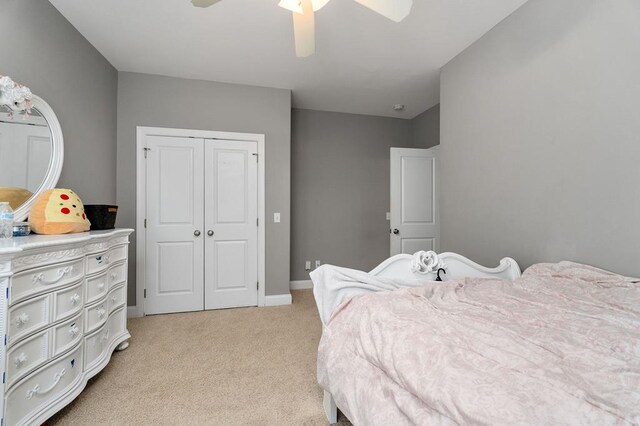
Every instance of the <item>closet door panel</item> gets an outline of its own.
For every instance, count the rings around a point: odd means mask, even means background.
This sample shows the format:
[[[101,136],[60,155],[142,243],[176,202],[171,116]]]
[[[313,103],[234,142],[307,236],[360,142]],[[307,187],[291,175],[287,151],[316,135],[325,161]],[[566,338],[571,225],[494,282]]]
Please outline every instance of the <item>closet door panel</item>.
[[[225,308],[257,305],[257,163],[257,143],[240,141],[206,141],[205,146],[205,220],[207,232],[205,250],[205,309]]]
[[[202,139],[167,137],[158,137],[147,138],[147,220],[146,271],[147,295],[145,302],[145,313],[150,314],[202,310],[204,297],[204,155],[204,143]]]

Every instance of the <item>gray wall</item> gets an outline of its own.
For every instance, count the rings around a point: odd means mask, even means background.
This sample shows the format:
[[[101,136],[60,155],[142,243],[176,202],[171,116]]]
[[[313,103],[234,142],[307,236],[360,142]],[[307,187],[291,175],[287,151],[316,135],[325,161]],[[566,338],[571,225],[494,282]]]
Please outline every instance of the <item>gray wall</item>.
[[[575,260],[629,275],[640,276],[640,27],[640,3],[636,0],[531,0],[520,9],[443,68],[441,77],[442,173],[441,212],[443,249],[460,252],[483,263],[494,265],[501,256],[514,256],[524,267],[540,261]]]
[[[71,187],[80,195],[85,203],[114,203],[116,198],[116,120],[117,72],[83,36],[46,0],[2,0],[0,7],[0,74],[7,75],[31,88],[33,92],[43,98],[54,110],[61,124],[65,145],[65,161],[58,187]]]
[[[440,105],[438,104],[412,119],[412,132],[413,146],[416,148],[430,148],[440,144]]]
[[[118,222],[119,227],[135,227],[136,208],[136,126],[144,126],[255,133],[266,135],[266,290],[267,295],[289,293],[290,227],[290,193],[291,95],[289,90],[274,89],[122,72],[119,74],[118,101],[117,200],[120,207]],[[131,246],[129,303],[135,305],[135,240]],[[274,212],[281,212],[281,223],[275,225],[272,220]]]
[[[389,179],[390,147],[412,147],[412,124],[410,120],[298,109],[292,111],[292,221],[291,244],[291,280],[309,280],[308,272],[304,270],[304,260],[315,260],[363,270],[371,269],[389,256],[389,223],[384,215],[389,211]]]

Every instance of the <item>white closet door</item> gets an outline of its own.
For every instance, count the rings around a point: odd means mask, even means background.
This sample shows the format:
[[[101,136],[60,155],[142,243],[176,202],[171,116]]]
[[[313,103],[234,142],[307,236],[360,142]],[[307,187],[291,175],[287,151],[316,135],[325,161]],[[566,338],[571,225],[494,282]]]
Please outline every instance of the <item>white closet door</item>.
[[[205,143],[205,193],[205,207],[206,238],[205,255],[206,259],[205,276],[205,309],[225,308],[257,305],[258,232],[257,183],[257,142],[211,140]]]
[[[390,181],[391,219],[390,250],[391,256],[402,253],[411,254],[421,250],[439,250],[440,227],[439,222],[437,157],[438,147],[427,149],[391,148]]]
[[[204,150],[204,139],[199,139],[155,136],[148,136],[147,140],[146,181],[147,185],[146,216],[147,221],[146,238],[146,287],[145,313],[153,314],[202,310],[204,298],[204,166],[203,162]]]

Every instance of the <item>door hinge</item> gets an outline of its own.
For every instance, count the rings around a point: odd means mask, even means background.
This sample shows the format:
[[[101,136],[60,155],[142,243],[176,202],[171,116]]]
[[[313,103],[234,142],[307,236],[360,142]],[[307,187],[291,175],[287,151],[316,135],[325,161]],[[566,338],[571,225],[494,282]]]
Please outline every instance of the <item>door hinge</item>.
[[[146,298],[147,296],[147,291],[145,288],[144,290],[143,293],[144,291],[143,297]]]
[[[259,282],[257,282],[257,290],[259,290]]]
[[[144,222],[144,228],[147,228],[147,220],[145,217]]]
[[[9,287],[7,287],[6,290],[6,298],[9,299]]]
[[[259,218],[257,218],[256,221],[256,226],[259,226]]]
[[[251,154],[256,157],[256,162],[259,162],[259,155],[260,154],[256,153]]]
[[[147,152],[151,150],[150,148],[146,147],[142,148],[144,149],[144,157],[146,160],[147,156]]]

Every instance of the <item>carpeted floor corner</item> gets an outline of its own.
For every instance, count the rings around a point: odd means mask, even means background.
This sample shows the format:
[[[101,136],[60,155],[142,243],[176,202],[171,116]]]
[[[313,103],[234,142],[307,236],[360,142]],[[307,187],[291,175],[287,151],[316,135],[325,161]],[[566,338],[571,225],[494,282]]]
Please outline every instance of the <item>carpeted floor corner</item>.
[[[154,316],[129,320],[128,326],[132,336],[130,347],[126,351],[114,353],[110,364],[88,384],[83,393],[72,403],[48,421],[48,425],[174,425],[179,424],[202,425],[327,425],[322,408],[322,391],[316,382],[316,358],[321,326],[311,290],[292,291],[293,302],[290,306],[236,309]],[[342,416],[339,424],[350,425]]]

